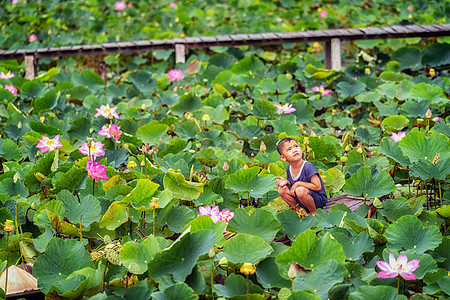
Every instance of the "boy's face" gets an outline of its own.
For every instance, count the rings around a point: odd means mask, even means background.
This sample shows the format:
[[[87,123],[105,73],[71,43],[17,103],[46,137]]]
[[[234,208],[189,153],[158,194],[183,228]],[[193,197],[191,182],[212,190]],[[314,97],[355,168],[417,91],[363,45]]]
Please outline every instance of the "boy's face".
[[[280,156],[281,160],[289,162],[297,161],[302,159],[302,151],[300,147],[296,141],[295,140],[291,140],[285,144],[281,154]]]

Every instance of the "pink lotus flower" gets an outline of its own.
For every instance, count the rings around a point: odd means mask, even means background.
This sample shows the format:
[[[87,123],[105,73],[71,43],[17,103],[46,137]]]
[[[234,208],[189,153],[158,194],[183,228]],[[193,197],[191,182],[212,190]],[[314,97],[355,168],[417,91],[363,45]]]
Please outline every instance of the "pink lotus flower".
[[[324,10],[321,10],[319,14],[320,16],[320,17],[324,18],[327,17],[328,13],[327,10],[323,9]]]
[[[418,278],[413,273],[416,269],[420,267],[419,263],[420,261],[419,259],[415,259],[408,262],[406,255],[402,254],[396,259],[391,252],[389,255],[389,263],[382,261],[376,261],[376,265],[382,270],[375,276],[378,278],[393,278],[399,275],[406,280],[415,280]]]
[[[114,138],[116,142],[117,141],[119,140],[122,133],[121,129],[120,131],[121,126],[117,126],[116,124],[111,124],[113,125],[103,125],[102,129],[97,133],[101,136],[105,136],[108,138]]]
[[[97,112],[94,116],[95,117],[97,117],[101,115],[107,119],[114,117],[115,118],[119,119],[119,115],[116,112],[116,111],[118,107],[112,107],[111,109],[108,103],[105,107],[105,105],[101,105],[100,108],[96,108]]]
[[[394,142],[398,142],[399,141],[404,137],[405,137],[405,134],[407,133],[403,132],[399,131],[401,132],[396,133],[392,133],[391,138]]]
[[[170,7],[175,8],[177,8],[177,4],[173,2],[171,4],[170,2]]]
[[[36,148],[40,149],[40,152],[43,153],[50,151],[63,147],[62,143],[59,140],[60,135],[56,135],[53,139],[49,139],[48,137],[44,136],[39,141],[36,147]]]
[[[173,69],[168,72],[169,79],[171,82],[174,81],[179,81],[183,79],[185,75],[180,71],[182,70],[177,69]]]
[[[312,88],[311,87],[312,91],[316,92],[320,92],[322,97],[325,96],[329,96],[331,94],[332,90],[326,89],[325,90],[323,85],[320,85],[320,87],[318,86],[316,86]]]
[[[437,122],[442,119],[440,117],[436,117],[432,119],[433,122]]]
[[[115,10],[119,11],[123,11],[126,7],[126,5],[125,1],[117,1],[115,4]]]
[[[17,4],[18,2],[18,0],[12,0],[11,4],[12,3],[13,4]]]
[[[410,13],[411,12],[414,10],[413,5],[412,7],[411,5],[407,7],[407,9]]]
[[[431,118],[432,114],[432,113],[429,107],[428,110],[426,112],[425,117],[429,119]]]
[[[229,221],[234,217],[234,213],[232,212],[228,209],[223,209],[221,213],[218,206],[213,206],[212,208],[208,205],[204,206],[206,207],[199,207],[199,215],[206,215],[210,217],[213,221],[215,223],[222,221],[224,221],[228,226]],[[225,226],[224,232],[227,232]]]
[[[0,79],[9,79],[16,76],[15,75],[14,73],[11,73],[10,69],[6,75],[4,72],[0,72]]]
[[[29,40],[30,43],[36,40],[37,40],[37,38],[35,34],[31,34],[33,35],[30,35]]]
[[[5,85],[5,89],[9,90],[14,96],[17,96],[17,90],[12,84],[10,85]]]
[[[87,161],[86,169],[90,178],[91,178],[95,181],[93,182],[97,182],[101,179],[109,179],[109,178],[106,174],[106,166],[101,165],[100,166],[98,162],[93,162],[90,160]]]
[[[79,152],[83,154],[88,156],[88,159],[96,160],[94,158],[105,155],[105,153],[103,149],[104,144],[100,142],[91,142],[85,143],[87,142],[82,142],[82,144],[80,148],[78,148]]]
[[[132,7],[132,3],[128,3],[127,6],[129,8],[131,8]]]
[[[283,105],[277,104],[272,104],[277,107],[278,110],[277,111],[278,114],[288,114],[296,111],[296,109],[292,107],[292,104],[287,103]]]

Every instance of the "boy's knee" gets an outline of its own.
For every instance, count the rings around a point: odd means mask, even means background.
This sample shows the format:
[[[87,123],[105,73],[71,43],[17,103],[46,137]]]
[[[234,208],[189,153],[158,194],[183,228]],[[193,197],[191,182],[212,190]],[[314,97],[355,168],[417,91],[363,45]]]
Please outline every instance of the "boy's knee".
[[[287,188],[289,187],[283,186],[278,188],[278,192],[280,195],[281,196],[282,196],[286,195],[289,189]]]
[[[307,195],[309,195],[309,190],[307,188],[300,186],[295,189],[295,194],[296,192],[297,197],[302,198],[306,196]]]

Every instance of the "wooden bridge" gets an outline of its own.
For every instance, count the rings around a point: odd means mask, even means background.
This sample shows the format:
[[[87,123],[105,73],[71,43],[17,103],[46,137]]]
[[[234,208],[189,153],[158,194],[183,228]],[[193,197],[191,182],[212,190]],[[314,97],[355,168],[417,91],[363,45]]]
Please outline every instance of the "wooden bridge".
[[[185,62],[186,53],[189,48],[195,49],[225,46],[266,45],[313,42],[325,42],[325,67],[329,69],[341,70],[341,41],[350,40],[381,39],[408,38],[420,37],[424,38],[450,36],[450,24],[440,24],[438,25],[413,25],[381,27],[373,27],[346,29],[335,29],[293,32],[242,34],[194,37],[154,40],[145,40],[128,42],[108,43],[97,45],[80,45],[35,49],[0,50],[0,60],[25,59],[26,65],[26,78],[31,79],[36,76],[36,63],[38,59],[46,57],[52,58],[57,57],[116,53],[149,51],[167,49],[175,49],[176,62]]]

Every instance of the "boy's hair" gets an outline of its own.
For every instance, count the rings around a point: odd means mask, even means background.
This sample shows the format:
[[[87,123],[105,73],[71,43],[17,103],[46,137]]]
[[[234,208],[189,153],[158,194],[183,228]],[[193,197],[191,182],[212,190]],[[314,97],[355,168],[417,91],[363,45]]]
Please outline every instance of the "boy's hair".
[[[282,139],[278,144],[277,147],[277,151],[278,151],[280,155],[282,155],[282,151],[286,143],[290,142],[291,141],[296,141],[295,139],[291,138],[286,138]]]

